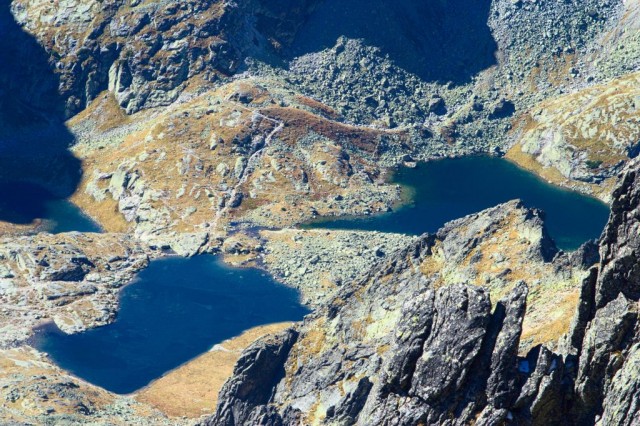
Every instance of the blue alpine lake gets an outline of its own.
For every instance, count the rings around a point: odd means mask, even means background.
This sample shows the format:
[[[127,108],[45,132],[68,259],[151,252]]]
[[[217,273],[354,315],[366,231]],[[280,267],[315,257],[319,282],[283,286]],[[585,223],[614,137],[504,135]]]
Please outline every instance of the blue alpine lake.
[[[69,336],[50,323],[37,330],[32,342],[35,347],[48,354],[59,366],[92,383],[119,394],[130,393],[146,385],[166,372],[175,368],[208,350],[213,346],[256,326],[279,322],[300,320],[310,311],[300,304],[298,292],[275,281],[266,274],[256,269],[243,269],[227,266],[217,256],[201,256],[188,259],[173,257],[152,261],[149,267],[138,274],[136,281],[123,289],[120,296],[120,309],[116,320],[113,324]]]
[[[102,232],[101,227],[86,215],[76,206],[68,200],[58,198],[39,186],[25,183],[0,183],[0,221],[23,225],[29,225],[40,221],[39,230],[46,231],[54,234],[73,231],[84,232]]]
[[[148,268],[138,274],[136,281],[121,291],[119,316],[113,324],[74,335],[67,335],[50,323],[37,330],[32,342],[35,347],[47,353],[61,367],[90,382],[120,394],[133,392],[219,343],[253,327],[277,322],[301,320],[310,310],[300,304],[298,291],[282,285],[258,269],[242,269],[226,266],[219,257],[201,256],[188,259],[173,257],[153,261]],[[561,249],[574,249],[587,240],[599,237],[609,215],[609,207],[596,199],[556,187],[500,158],[480,156],[427,162],[414,169],[401,167],[394,175],[394,182],[405,187],[407,203],[393,212],[365,217],[349,217],[317,221],[304,225],[311,228],[356,229],[415,234],[435,231],[449,221],[519,197],[527,206],[544,209],[548,230]],[[55,210],[63,213],[67,205],[58,205]],[[58,219],[58,227],[66,222]],[[25,216],[34,216],[34,211]]]
[[[362,217],[323,218],[303,225],[307,228],[370,230],[418,235],[427,232],[435,232],[447,222],[513,199],[521,199],[526,206],[544,210],[547,229],[559,248],[570,250],[578,248],[585,241],[599,237],[608,219],[609,207],[597,199],[549,184],[533,174],[504,159],[486,156],[474,156],[463,158],[438,160],[420,164],[415,169],[402,167],[394,174],[393,182],[404,186],[407,190],[408,203],[392,212]]]

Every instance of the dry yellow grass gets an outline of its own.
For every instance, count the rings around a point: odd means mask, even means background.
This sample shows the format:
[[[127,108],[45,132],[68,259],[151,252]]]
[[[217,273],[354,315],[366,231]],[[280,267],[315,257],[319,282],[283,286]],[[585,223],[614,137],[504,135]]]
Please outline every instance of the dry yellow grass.
[[[42,225],[42,222],[38,220],[31,224],[24,225],[20,225],[7,222],[0,221],[0,237],[13,236],[23,235],[28,234],[33,232],[37,232],[38,228]]]
[[[70,377],[63,371],[49,363],[42,355],[27,347],[0,350],[0,381],[6,385],[0,391],[0,411],[4,416],[9,412],[17,416],[13,418],[2,418],[6,423],[1,424],[22,424],[23,417],[43,415],[47,409],[53,408],[57,414],[75,414],[79,403],[98,408],[102,408],[114,402],[114,395],[102,389]],[[61,396],[57,387],[49,385],[57,382],[72,382],[78,387],[69,387],[69,391],[76,395],[80,400],[73,403]],[[18,388],[22,390],[18,398],[12,398],[6,397],[12,388]]]
[[[239,336],[222,343],[219,348],[206,353],[176,369],[150,384],[136,395],[136,399],[155,407],[169,416],[176,417],[198,418],[203,415],[213,413],[217,404],[217,396],[224,382],[231,376],[233,369],[243,350],[258,339],[266,335],[278,332],[290,327],[292,323],[278,323],[250,329]]]
[[[588,194],[592,194],[597,197],[602,199],[606,198],[606,194],[611,193],[615,182],[608,180],[601,184],[590,184],[585,182],[575,181],[571,181],[561,174],[556,168],[550,167],[545,167],[537,161],[534,156],[522,151],[520,145],[515,145],[506,153],[505,158],[514,163],[520,167],[533,173],[552,184],[564,187],[572,187]]]
[[[117,233],[127,233],[131,228],[131,224],[127,222],[118,209],[118,203],[109,197],[100,204],[93,202],[87,194],[80,190],[72,196],[70,200],[81,208],[84,213],[90,217],[102,227],[106,232]]]
[[[534,230],[527,228],[526,217],[521,214],[513,213],[504,216],[493,228],[476,232],[477,245],[464,252],[464,258],[457,262],[445,258],[437,241],[432,250],[432,254],[424,258],[420,265],[420,270],[424,275],[433,279],[432,284],[436,288],[461,282],[489,288],[491,301],[495,303],[513,290],[513,286],[520,281],[524,281],[529,287],[530,291],[527,302],[527,311],[524,321],[524,332],[521,349],[525,352],[534,345],[541,344],[554,345],[557,341],[569,328],[578,299],[579,272],[569,278],[557,274],[552,263],[529,262],[531,246],[536,240]],[[470,232],[461,227],[460,233]]]
[[[568,332],[575,310],[579,302],[579,291],[576,290],[562,298],[556,297],[552,309],[546,309],[544,313],[544,320],[538,321],[525,321],[523,325],[523,330],[521,338],[521,342],[526,343],[527,348],[533,347],[539,344],[547,344],[557,342],[564,334]]]
[[[230,222],[253,221],[262,225],[283,228],[318,215],[334,215],[341,207],[330,200],[337,195],[360,198],[369,184],[353,178],[353,170],[360,170],[374,181],[385,179],[385,172],[370,158],[377,155],[381,138],[392,137],[399,143],[410,143],[408,135],[400,131],[381,131],[334,122],[331,109],[309,98],[292,96],[292,107],[278,107],[272,94],[250,80],[227,84],[199,95],[184,103],[178,103],[164,109],[150,110],[126,116],[111,95],[103,94],[85,111],[69,121],[69,126],[83,138],[73,151],[83,162],[83,180],[72,200],[110,232],[130,232],[142,222],[164,230],[179,232],[198,232],[213,225],[224,231]],[[127,222],[113,200],[114,192],[116,197],[127,196],[136,208],[143,193],[141,214],[150,220],[137,221],[138,210],[129,206]],[[136,187],[127,187],[122,195],[119,187],[112,187],[110,177],[117,173],[136,176]],[[387,208],[387,201],[372,201],[369,208],[374,211]],[[228,196],[242,194],[241,204],[230,207]],[[370,189],[393,195],[393,188],[374,185]],[[260,143],[271,142],[269,149],[254,152]],[[299,144],[300,140],[308,137],[317,138],[308,144]],[[249,94],[249,101],[238,100],[243,94]],[[252,167],[244,169],[249,159]]]
[[[521,167],[534,173],[549,182],[559,185],[565,184],[568,180],[556,169],[550,167],[546,168],[536,160],[534,156],[527,153],[522,152],[519,145],[516,145],[506,153],[506,158]]]
[[[125,124],[131,121],[131,117],[127,115],[123,109],[118,104],[114,96],[111,92],[105,91],[98,96],[87,108],[69,120],[69,125],[74,126],[88,120],[94,123],[96,130],[100,132],[104,132]]]

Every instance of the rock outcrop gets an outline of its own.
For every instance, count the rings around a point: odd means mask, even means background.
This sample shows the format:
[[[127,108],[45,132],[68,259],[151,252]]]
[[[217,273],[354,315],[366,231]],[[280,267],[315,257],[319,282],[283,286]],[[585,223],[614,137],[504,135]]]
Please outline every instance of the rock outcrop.
[[[59,328],[70,334],[110,323],[115,319],[118,306],[119,288],[131,281],[135,274],[147,266],[150,259],[160,255],[159,251],[154,251],[125,235],[87,235],[71,233],[58,235],[44,234],[14,238],[0,239],[0,348],[14,346],[25,341],[32,334],[32,328],[48,320],[53,320]]]
[[[266,55],[289,42],[313,1],[296,2],[295,8],[286,2],[231,2],[216,0],[192,0],[180,2],[145,2],[138,0],[67,0],[56,2],[34,2],[18,0],[13,3],[12,8],[17,20],[43,44],[55,63],[61,82],[61,93],[66,99],[66,115],[71,116],[81,111],[103,91],[108,90],[114,94],[120,106],[130,113],[146,108],[167,105],[176,100],[190,80],[197,78],[203,86],[235,73],[243,67],[243,59],[254,51]]]
[[[640,265],[638,255],[640,247],[640,168],[636,167],[628,171],[615,191],[610,221],[603,235],[600,248],[602,259],[598,272],[598,278],[588,290],[589,300],[584,300],[591,313],[575,327],[578,331],[584,328],[584,338],[576,351],[579,363],[575,385],[575,400],[573,408],[579,421],[589,423],[599,418],[602,424],[632,425],[638,420],[637,393],[640,383],[637,375],[631,373],[637,367],[638,357],[638,301],[640,297]]]
[[[624,175],[615,191],[611,217],[600,243],[600,265],[586,271],[572,326],[558,344],[538,345],[525,351],[521,342],[529,294],[536,291],[532,284],[514,280],[505,296],[494,302],[487,290],[460,280],[459,284],[436,282],[438,273],[424,269],[436,246],[445,245],[449,237],[501,214],[493,209],[453,223],[436,235],[427,235],[394,255],[363,277],[344,286],[327,306],[308,317],[303,324],[272,340],[258,342],[244,354],[231,379],[224,386],[217,413],[203,424],[212,425],[266,424],[487,424],[637,424],[637,392],[640,382],[635,371],[639,363],[640,339],[637,333],[638,303],[640,296],[640,272],[637,254],[640,247],[640,167],[636,164]],[[481,231],[472,240],[456,240],[455,250],[462,251],[484,238]],[[247,393],[237,391],[248,387],[262,389],[259,402],[249,397]],[[553,248],[539,242],[532,250],[544,249],[540,256],[554,256]],[[256,375],[249,371],[269,362],[269,369]],[[572,259],[591,257],[587,247]],[[279,371],[283,376],[276,382],[268,371]],[[269,377],[258,384],[263,374]]]
[[[203,423],[219,425],[262,424],[637,424],[640,354],[637,319],[640,288],[638,211],[640,179],[636,164],[612,193],[617,174],[640,153],[638,110],[640,58],[640,3],[636,0],[433,0],[10,0],[0,7],[0,181],[26,181],[45,186],[58,197],[69,197],[109,233],[99,236],[75,233],[0,239],[0,371],[0,416],[14,422],[51,422],[52,409],[70,422],[190,423],[142,413],[145,408],[74,379],[25,346],[33,327],[49,319],[70,334],[108,323],[116,318],[118,290],[154,257],[171,251],[184,256],[221,251],[229,258],[261,266],[299,290],[316,312],[291,329],[256,343],[244,353],[221,395],[217,414]],[[598,249],[592,241],[573,254],[559,251],[544,230],[544,214],[514,201],[449,223],[436,234],[417,237],[362,232],[282,230],[319,216],[364,215],[391,210],[401,198],[401,188],[388,182],[390,168],[396,164],[479,153],[505,154],[549,180],[614,201],[612,217]]]
[[[177,103],[161,111],[143,112],[127,117],[122,135],[100,131],[100,120],[110,96],[101,97],[88,114],[71,120],[72,128],[77,131],[83,151],[85,175],[75,201],[109,231],[135,231],[138,235],[165,234],[172,232],[223,232],[233,222],[250,222],[257,225],[281,228],[309,220],[317,216],[370,213],[389,210],[400,197],[400,188],[385,182],[386,171],[378,165],[382,149],[390,150],[407,142],[407,134],[345,125],[322,116],[331,112],[327,107],[308,98],[289,93],[270,80],[249,79],[220,86],[185,103]]]
[[[637,3],[618,0],[592,0],[563,2],[496,0],[481,4],[467,0],[423,4],[411,1],[353,1],[347,6],[333,0],[275,1],[254,0],[239,2],[216,0],[190,0],[175,4],[168,2],[66,0],[57,2],[14,0],[10,8],[17,22],[45,48],[60,89],[61,101],[55,106],[69,118],[91,106],[105,91],[112,95],[116,108],[109,113],[118,117],[120,108],[127,114],[184,101],[243,76],[267,77],[278,81],[292,91],[319,99],[335,111],[335,119],[382,128],[409,127],[414,144],[391,154],[386,162],[395,162],[408,152],[421,159],[481,152],[506,152],[515,140],[509,132],[515,118],[526,117],[528,110],[543,100],[639,71],[640,51],[636,30],[640,21]],[[579,167],[580,179],[593,180],[614,176],[618,169]],[[571,151],[556,150],[560,162],[573,161]],[[604,112],[607,118],[616,113]]]
[[[626,163],[640,154],[640,128],[637,118],[640,108],[637,100],[640,93],[640,73],[632,73],[603,85],[593,86],[573,93],[544,101],[519,120],[514,130],[519,135],[516,143],[507,154],[509,158],[556,183],[591,193],[609,201],[616,178]]]

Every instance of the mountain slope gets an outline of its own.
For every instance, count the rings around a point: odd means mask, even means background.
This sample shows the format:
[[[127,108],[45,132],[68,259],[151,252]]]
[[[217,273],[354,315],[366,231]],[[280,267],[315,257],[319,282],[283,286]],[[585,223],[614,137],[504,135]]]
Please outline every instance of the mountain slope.
[[[449,224],[435,236],[426,236],[362,278],[345,286],[328,306],[312,315],[302,325],[248,348],[236,366],[233,377],[223,387],[216,415],[204,423],[210,425],[261,424],[485,424],[593,424],[597,416],[605,424],[632,425],[637,414],[635,390],[640,383],[633,372],[638,363],[637,305],[640,294],[638,259],[640,216],[640,169],[637,165],[624,176],[614,194],[612,214],[600,244],[601,263],[584,274],[572,327],[558,343],[550,340],[530,349],[522,346],[526,317],[538,307],[531,297],[539,288],[530,275],[508,280],[499,300],[481,287],[471,286],[461,275],[457,284],[440,283],[438,270],[433,268],[434,248],[441,244],[446,254],[447,240],[474,226],[492,235],[485,222],[503,214],[532,215],[509,205]],[[529,259],[553,257],[553,247],[545,245],[543,237],[531,245]],[[475,240],[456,240],[451,250],[459,251],[471,244],[484,244]],[[544,296],[553,300],[555,310],[562,308],[548,291]],[[574,267],[582,268],[581,261],[573,257]],[[562,264],[561,256],[555,256],[553,263]]]

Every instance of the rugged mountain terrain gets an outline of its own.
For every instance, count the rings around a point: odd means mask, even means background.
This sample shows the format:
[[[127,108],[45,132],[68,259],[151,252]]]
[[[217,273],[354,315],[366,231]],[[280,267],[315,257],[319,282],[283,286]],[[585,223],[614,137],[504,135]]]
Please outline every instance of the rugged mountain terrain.
[[[239,3],[211,0],[190,0],[185,2],[125,0],[89,1],[62,0],[54,2],[12,1],[12,11],[18,21],[39,40],[56,62],[56,71],[61,81],[61,95],[66,99],[66,113],[68,117],[82,110],[102,92],[108,89],[116,95],[119,104],[129,113],[154,106],[167,105],[176,100],[190,80],[197,77],[204,84],[235,73],[242,67],[242,59],[254,49],[261,48],[268,51],[287,42],[303,22],[302,17],[312,2],[306,1],[296,3],[251,1]]]
[[[377,163],[383,149],[391,149],[409,139],[404,131],[387,132],[338,123],[322,116],[325,106],[305,97],[289,94],[273,82],[251,79],[228,84],[182,103],[151,114],[144,112],[127,117],[128,132],[117,134],[105,142],[105,134],[84,129],[101,123],[88,123],[108,110],[109,94],[92,112],[86,111],[71,121],[82,142],[76,149],[85,160],[85,175],[75,201],[112,231],[133,230],[140,234],[156,234],[160,231],[201,232],[224,230],[230,222],[252,222],[259,225],[283,227],[321,215],[386,211],[399,199],[399,189],[385,182],[386,170]],[[115,205],[121,221],[103,219],[100,215],[110,215]]]
[[[38,223],[15,225],[0,215],[0,420],[20,424],[195,424],[202,405],[181,409],[175,388],[187,395],[215,393],[248,341],[234,341],[177,370],[138,395],[117,396],[75,378],[27,345],[34,327],[50,320],[70,334],[115,321],[119,289],[157,256],[221,253],[229,263],[261,267],[300,291],[303,301],[316,310],[301,324],[257,343],[244,353],[220,395],[217,413],[204,424],[472,424],[634,424],[637,357],[637,237],[640,62],[640,2],[636,0],[349,0],[11,0],[0,5],[0,186],[29,181],[72,201],[101,225],[105,234],[38,234]],[[588,193],[614,204],[611,219],[601,240],[570,254],[557,249],[544,229],[544,214],[515,201],[454,221],[435,234],[418,237],[373,232],[302,230],[293,227],[318,216],[367,215],[394,209],[406,194],[388,179],[395,165],[477,153],[502,155],[554,183]]]
[[[600,243],[600,262],[588,269],[594,258],[587,247],[570,257],[557,252],[541,231],[536,213],[509,204],[451,223],[435,235],[427,235],[392,256],[369,273],[341,289],[334,299],[299,325],[255,344],[244,353],[235,368],[234,374],[221,391],[217,414],[204,424],[217,425],[261,424],[502,424],[606,424],[633,425],[637,420],[637,304],[640,297],[637,260],[640,199],[640,177],[637,165],[625,175],[615,191],[611,217]],[[531,326],[526,323],[541,302],[531,296],[540,292],[555,300],[552,312],[560,311],[559,297],[550,295],[524,264],[497,276],[484,276],[492,292],[459,274],[443,283],[448,271],[434,267],[435,258],[467,256],[475,250],[468,263],[475,266],[488,260],[481,247],[496,238],[491,225],[507,220],[512,224],[505,229],[518,234],[511,242],[527,246],[529,260],[559,270],[558,265],[572,263],[582,276],[580,295],[568,309],[575,313],[569,330],[555,346],[552,340],[532,347],[526,337]],[[551,329],[548,313],[534,322],[543,329]],[[467,233],[478,235],[475,240],[461,239]]]
[[[517,123],[516,128],[521,132],[516,143],[506,155],[524,166],[533,170],[552,181],[598,195],[603,199],[610,200],[611,190],[618,174],[628,160],[636,157],[640,152],[640,136],[638,124],[638,98],[640,94],[639,73],[631,73],[606,84],[593,86],[570,94],[547,100],[533,109]]]
[[[29,75],[18,75],[11,86],[47,88],[59,84],[60,91],[51,109],[70,117],[86,109],[85,113],[74,119],[78,142],[100,140],[102,146],[115,145],[141,125],[134,113],[173,104],[172,110],[191,108],[194,96],[219,97],[221,84],[261,76],[261,84],[280,105],[291,108],[309,107],[314,116],[287,117],[297,129],[320,117],[335,121],[386,129],[399,127],[404,135],[400,142],[377,144],[378,165],[396,165],[407,155],[422,159],[479,152],[506,152],[517,142],[511,158],[556,182],[609,199],[611,179],[635,152],[637,121],[633,119],[638,81],[628,74],[639,70],[638,1],[600,0],[556,2],[531,0],[480,2],[461,0],[442,2],[341,2],[325,0],[232,2],[208,0],[182,2],[109,0],[15,1],[9,7],[17,23],[36,40],[22,37],[15,45],[31,47],[37,41],[43,48],[53,71],[47,85],[31,84]],[[615,102],[601,103],[595,97],[604,91],[616,92]],[[580,108],[580,118],[565,124],[561,111],[573,111]],[[593,131],[590,123],[601,115],[612,124]],[[198,128],[199,114],[180,118]],[[333,142],[343,146],[349,135],[328,137]],[[100,131],[87,133],[100,113]],[[123,151],[118,160],[129,160]],[[255,102],[242,96],[240,102]],[[298,95],[314,99],[299,100]],[[610,183],[593,187],[604,180]]]

